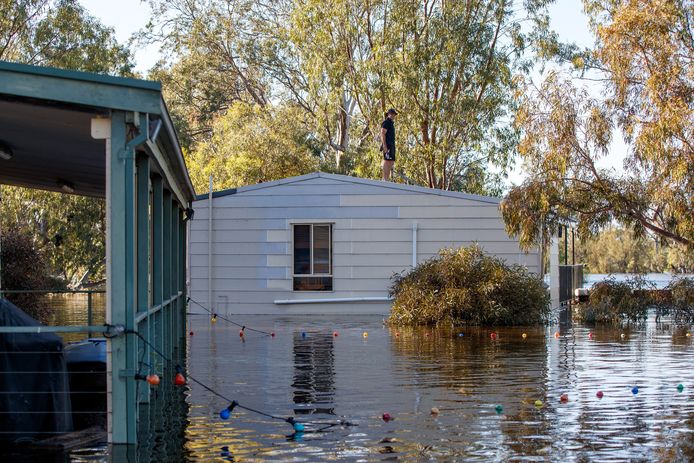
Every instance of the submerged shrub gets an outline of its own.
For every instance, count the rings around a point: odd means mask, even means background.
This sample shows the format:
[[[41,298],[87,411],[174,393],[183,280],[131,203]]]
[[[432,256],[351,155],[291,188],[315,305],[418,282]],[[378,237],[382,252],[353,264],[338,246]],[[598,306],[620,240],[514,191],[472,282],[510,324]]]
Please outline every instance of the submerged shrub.
[[[430,325],[444,322],[456,325],[529,325],[545,323],[549,316],[549,295],[543,281],[521,265],[509,265],[502,259],[485,254],[480,245],[440,250],[439,255],[420,264],[410,271],[394,275],[390,294],[394,299],[393,307],[388,321],[393,324],[410,325]]]
[[[656,302],[654,291],[656,289],[654,285],[638,274],[637,276],[618,282],[614,277],[610,277],[605,280],[594,285],[590,291],[588,303],[579,304],[576,311],[576,317],[579,321],[589,323],[608,323],[635,322],[644,321],[647,317],[649,307],[653,306]]]
[[[679,278],[669,283],[664,294],[666,309],[672,314],[674,323],[687,324],[694,323],[694,278]]]
[[[35,245],[31,236],[22,232],[15,228],[2,230],[2,236],[0,261],[2,266],[1,270],[2,286],[3,290],[35,290],[49,288],[52,281],[49,271],[48,261],[43,251]],[[36,293],[7,293],[6,297],[31,316],[42,322],[47,315],[48,310],[43,303],[43,295]]]
[[[641,275],[637,275],[620,282],[611,277],[594,285],[590,292],[589,302],[577,306],[576,314],[577,321],[592,323],[607,323],[638,322],[646,320],[650,308],[657,309],[658,316],[670,314],[676,324],[694,323],[694,278],[679,278],[672,281],[662,290],[658,290],[654,284]]]

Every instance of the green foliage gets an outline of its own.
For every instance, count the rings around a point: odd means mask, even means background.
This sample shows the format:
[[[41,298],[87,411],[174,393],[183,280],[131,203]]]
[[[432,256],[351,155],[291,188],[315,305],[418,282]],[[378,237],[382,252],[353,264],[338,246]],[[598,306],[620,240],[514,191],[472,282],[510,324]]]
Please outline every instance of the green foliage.
[[[680,278],[671,282],[666,289],[667,298],[666,303],[672,313],[675,323],[686,324],[694,324],[694,278]]]
[[[30,235],[15,228],[3,229],[0,244],[1,254],[0,254],[2,286],[3,289],[24,290],[42,289],[50,287],[54,284],[50,276],[50,270],[47,257],[43,251],[35,245]],[[36,294],[17,294],[9,293],[7,298],[35,318],[40,318],[44,315],[45,309],[41,302],[41,296]]]
[[[657,309],[659,315],[670,314],[674,322],[678,324],[694,323],[694,278],[678,278],[673,280],[663,289],[659,290],[642,275],[637,275],[624,281],[619,282],[613,277],[594,285],[590,293],[589,301],[578,305],[574,316],[580,321],[590,323],[608,323],[641,322],[646,319],[650,308]]]
[[[226,113],[215,120],[212,125],[212,135],[208,140],[200,144],[198,149],[188,154],[186,159],[193,184],[198,192],[208,191],[209,185],[209,176],[214,174],[214,189],[235,187],[280,179],[289,176],[300,175],[318,170],[320,158],[314,142],[302,121],[302,112],[295,107],[285,106],[275,108],[271,111],[257,105],[238,102],[232,105]]]
[[[98,73],[129,76],[133,74],[132,56],[128,48],[118,43],[113,31],[88,14],[77,0],[0,0],[0,59]],[[6,186],[2,186],[2,200],[0,204],[0,226],[5,230],[15,227],[20,234],[30,236],[33,244],[42,254],[49,267],[48,272],[71,285],[78,284],[84,275],[97,280],[103,278],[105,250],[104,201],[100,199],[72,196]],[[33,280],[36,285],[32,289],[46,289],[45,285]]]
[[[141,39],[158,43],[174,58],[173,65],[159,65],[152,75],[163,80],[165,92],[187,148],[193,153],[212,137],[213,123],[236,102],[252,103],[270,112],[288,103],[300,109],[323,160],[323,169],[367,177],[378,177],[380,160],[378,135],[385,110],[392,105],[402,111],[397,123],[399,170],[415,183],[441,188],[497,194],[500,175],[489,170],[490,163],[502,171],[509,164],[517,139],[517,130],[509,123],[513,109],[514,74],[527,72],[531,62],[522,55],[530,44],[544,42],[547,47],[555,38],[548,32],[545,1],[525,1],[522,8],[509,0],[474,0],[470,2],[396,0],[392,2],[355,0],[258,2],[250,0],[151,0],[153,19]]]
[[[604,1],[585,0],[586,7],[596,39],[596,49],[588,53],[583,64],[605,83],[605,98],[599,100],[576,88],[570,80],[552,73],[539,88],[528,83],[518,95],[519,109],[515,121],[522,134],[519,150],[529,175],[523,184],[510,192],[502,208],[508,231],[519,236],[522,244],[528,246],[547,241],[548,235],[555,232],[565,217],[576,218],[581,236],[587,236],[614,222],[618,222],[640,237],[655,233],[663,241],[677,243],[691,250],[694,246],[694,221],[692,192],[694,188],[694,83],[691,70],[693,9],[690,2],[664,0]],[[608,155],[614,128],[620,130],[629,150],[624,162],[625,173],[600,167],[600,160]]]
[[[579,321],[587,323],[606,323],[637,322],[645,321],[648,314],[648,309],[655,303],[651,292],[656,288],[640,275],[623,281],[618,281],[613,277],[594,285],[591,290],[588,304],[579,304],[575,316]]]
[[[49,266],[50,273],[69,285],[74,286],[81,282],[83,275],[93,281],[99,281],[105,277],[105,205],[102,199],[69,195],[52,192],[33,190],[23,188],[3,186],[0,207],[0,227],[4,229],[15,229],[25,235],[31,236],[33,243],[43,254]],[[35,287],[32,289],[51,289],[44,287]]]
[[[576,261],[586,265],[586,273],[630,273],[667,272],[681,273],[694,272],[694,251],[689,250],[685,247],[674,243],[668,246],[661,243],[648,236],[644,237],[635,237],[631,231],[616,227],[610,227],[584,240],[576,240]]]
[[[485,254],[479,245],[439,251],[439,256],[422,263],[409,272],[395,275],[389,294],[395,298],[388,322],[397,325],[429,325],[442,323],[458,325],[534,325],[546,322],[550,313],[548,291],[542,280],[520,265],[508,265],[502,259]]]
[[[32,64],[79,70],[98,73],[129,76],[133,74],[133,64],[130,50],[116,41],[113,29],[106,27],[93,17],[75,0],[21,0],[0,0],[0,59]]]

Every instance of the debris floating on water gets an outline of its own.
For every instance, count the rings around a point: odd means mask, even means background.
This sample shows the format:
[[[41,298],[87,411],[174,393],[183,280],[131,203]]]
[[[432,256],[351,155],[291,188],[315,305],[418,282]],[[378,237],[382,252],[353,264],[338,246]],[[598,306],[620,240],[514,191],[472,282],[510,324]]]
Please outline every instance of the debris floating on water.
[[[562,393],[560,397],[560,402],[565,403],[569,401],[569,397],[567,393]]]
[[[597,391],[596,395],[598,397],[596,398],[602,399],[604,395],[602,391]]]
[[[497,414],[502,414],[503,412],[503,406],[499,404],[495,406],[495,410]]]

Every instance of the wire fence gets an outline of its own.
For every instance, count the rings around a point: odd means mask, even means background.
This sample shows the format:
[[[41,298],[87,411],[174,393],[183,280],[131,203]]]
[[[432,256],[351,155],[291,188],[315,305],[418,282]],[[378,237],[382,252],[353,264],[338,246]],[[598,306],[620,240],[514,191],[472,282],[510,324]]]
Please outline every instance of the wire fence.
[[[24,308],[23,301],[31,300],[41,316],[36,316],[35,311],[17,311],[8,304],[3,305],[5,320],[33,314],[41,324],[22,326],[6,326],[12,323],[4,323],[0,328],[0,439],[1,447],[9,451],[16,445],[26,446],[40,442],[49,447],[62,447],[69,444],[68,435],[74,436],[75,441],[88,445],[106,440],[107,395],[106,378],[106,340],[91,337],[100,336],[105,329],[98,326],[105,324],[105,290],[24,290],[2,289],[0,297],[17,304],[19,310]]]

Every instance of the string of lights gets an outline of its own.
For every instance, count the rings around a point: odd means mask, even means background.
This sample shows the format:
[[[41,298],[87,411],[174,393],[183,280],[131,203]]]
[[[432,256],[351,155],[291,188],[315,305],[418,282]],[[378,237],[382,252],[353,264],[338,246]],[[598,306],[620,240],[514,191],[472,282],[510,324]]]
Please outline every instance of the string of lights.
[[[320,421],[307,421],[299,422],[293,417],[280,416],[265,412],[242,404],[235,400],[231,399],[207,385],[188,373],[187,379],[199,385],[209,392],[229,403],[227,407],[221,410],[219,414],[220,418],[224,420],[229,419],[234,409],[239,408],[271,419],[284,421],[292,426],[295,432],[299,433],[305,431],[305,426],[309,425],[321,427],[317,432],[336,426],[356,426],[356,424],[346,420],[341,420],[332,422]],[[124,334],[132,334],[136,336],[152,349],[159,356],[168,363],[175,363],[137,331],[131,330],[125,330]],[[183,374],[182,366],[175,364],[176,373],[174,383],[176,385],[184,385],[186,382],[186,378]],[[138,374],[135,379],[148,381],[151,385],[158,385],[160,380],[157,375],[145,375]]]
[[[269,336],[274,337],[275,333],[252,328],[234,321],[217,313],[198,302],[189,297],[188,296],[187,301],[193,303],[209,313],[213,318],[213,320],[217,318],[227,321],[227,322],[236,326],[241,327],[242,333],[246,330],[255,332]]]

